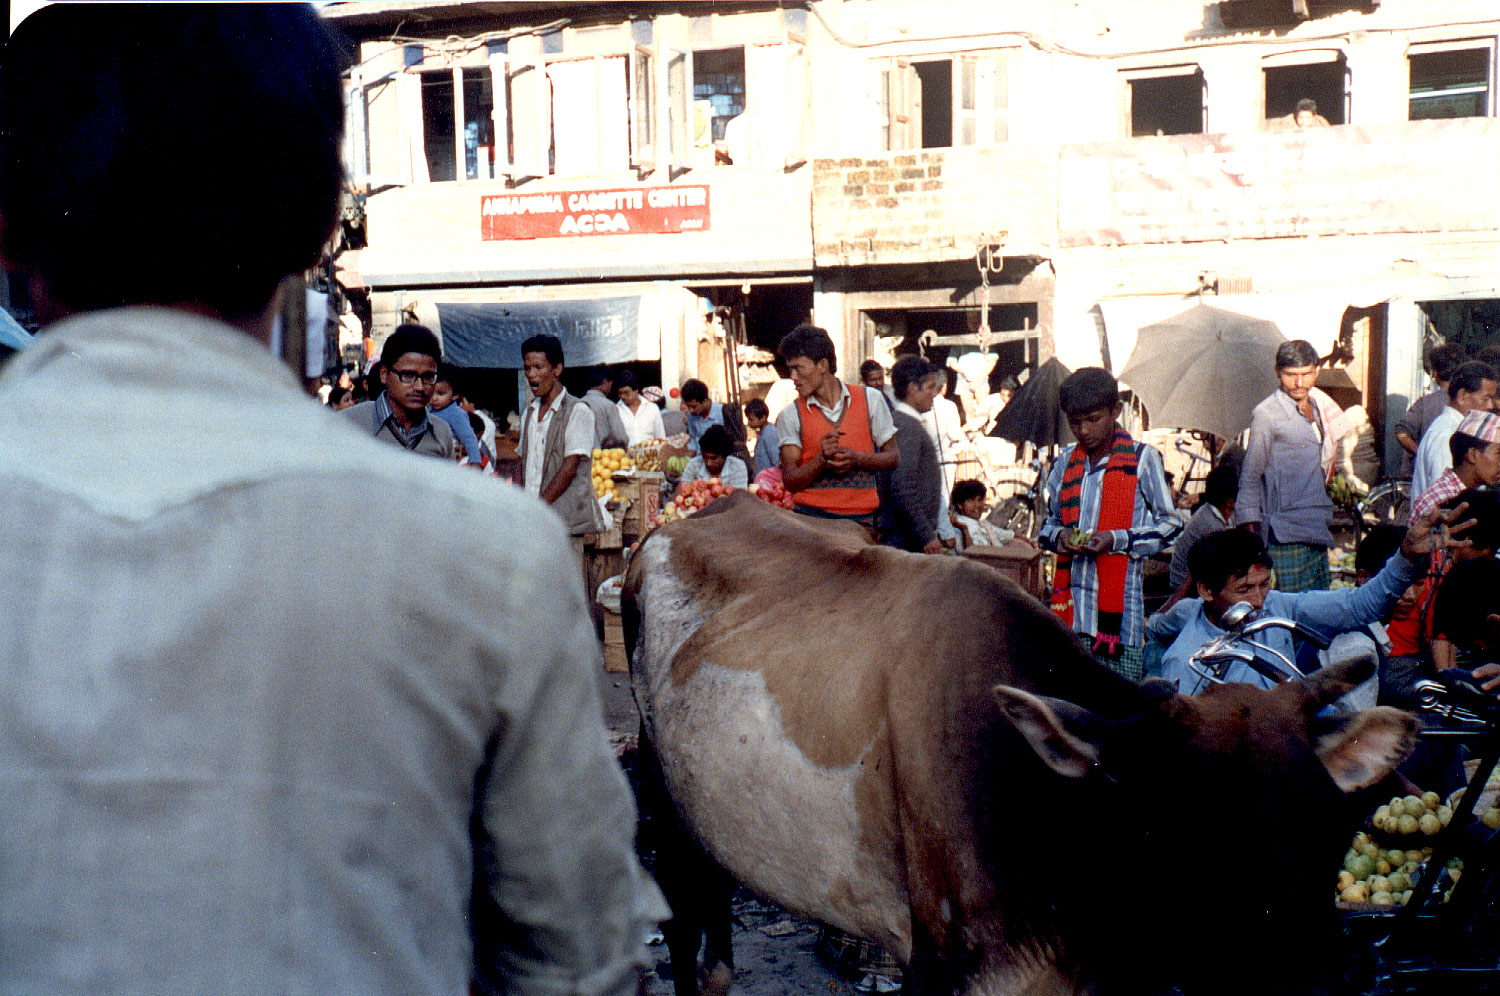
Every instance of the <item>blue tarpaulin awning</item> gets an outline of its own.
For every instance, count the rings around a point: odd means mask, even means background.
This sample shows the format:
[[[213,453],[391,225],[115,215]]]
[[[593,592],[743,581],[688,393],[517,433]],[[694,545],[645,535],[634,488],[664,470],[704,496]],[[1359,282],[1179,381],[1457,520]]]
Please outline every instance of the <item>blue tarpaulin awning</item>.
[[[437,303],[445,360],[463,367],[522,368],[521,344],[532,335],[549,334],[561,340],[566,365],[571,367],[630,362],[639,358],[638,328],[641,299],[635,296],[596,299],[473,304]]]

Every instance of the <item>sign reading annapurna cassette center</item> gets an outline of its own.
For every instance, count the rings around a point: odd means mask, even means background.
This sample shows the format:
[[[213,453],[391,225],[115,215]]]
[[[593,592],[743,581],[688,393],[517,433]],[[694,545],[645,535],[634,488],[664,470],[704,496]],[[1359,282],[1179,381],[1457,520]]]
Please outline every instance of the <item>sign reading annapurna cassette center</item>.
[[[696,232],[710,229],[709,189],[706,184],[575,191],[551,191],[483,196],[481,203],[481,236],[485,241],[602,235]]]

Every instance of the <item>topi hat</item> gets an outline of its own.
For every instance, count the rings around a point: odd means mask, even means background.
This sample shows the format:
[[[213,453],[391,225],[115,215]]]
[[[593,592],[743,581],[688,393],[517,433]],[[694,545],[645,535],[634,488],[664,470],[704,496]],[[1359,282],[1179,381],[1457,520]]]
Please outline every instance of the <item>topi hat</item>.
[[[1455,431],[1478,439],[1488,444],[1500,441],[1500,416],[1488,412],[1472,411],[1465,415]]]

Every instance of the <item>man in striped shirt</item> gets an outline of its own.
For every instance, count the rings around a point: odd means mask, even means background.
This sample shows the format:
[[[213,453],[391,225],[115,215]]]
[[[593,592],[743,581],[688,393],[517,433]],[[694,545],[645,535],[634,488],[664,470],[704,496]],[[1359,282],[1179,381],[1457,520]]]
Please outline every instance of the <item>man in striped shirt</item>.
[[[1493,487],[1500,479],[1500,416],[1488,412],[1472,411],[1466,414],[1448,441],[1452,463],[1431,485],[1413,500],[1409,514],[1412,521],[1467,489],[1483,486]]]

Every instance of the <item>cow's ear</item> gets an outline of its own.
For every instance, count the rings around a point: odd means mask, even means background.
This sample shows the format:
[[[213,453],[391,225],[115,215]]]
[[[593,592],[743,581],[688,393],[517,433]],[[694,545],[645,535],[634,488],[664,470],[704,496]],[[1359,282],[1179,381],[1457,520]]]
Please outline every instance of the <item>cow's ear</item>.
[[[1009,686],[997,685],[992,691],[1002,713],[1026,739],[1040,758],[1054,771],[1066,777],[1078,778],[1083,776],[1098,763],[1098,749],[1096,745],[1072,732],[1090,725],[1093,716],[1084,710],[1065,701],[1041,697]]]
[[[1315,738],[1315,748],[1327,771],[1342,791],[1349,792],[1368,787],[1381,780],[1412,752],[1416,744],[1417,720],[1406,712],[1388,707],[1375,707],[1339,720],[1331,729],[1318,733]]]

